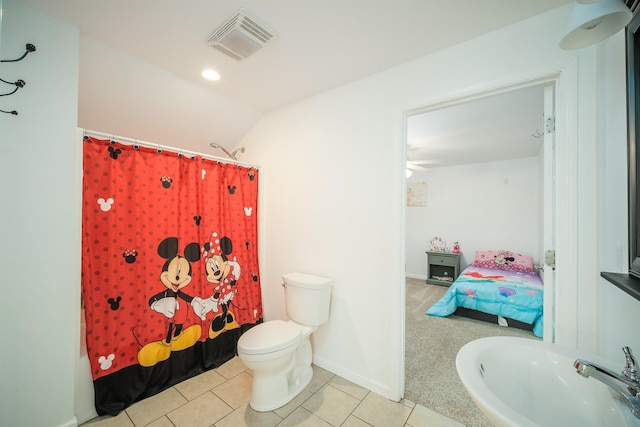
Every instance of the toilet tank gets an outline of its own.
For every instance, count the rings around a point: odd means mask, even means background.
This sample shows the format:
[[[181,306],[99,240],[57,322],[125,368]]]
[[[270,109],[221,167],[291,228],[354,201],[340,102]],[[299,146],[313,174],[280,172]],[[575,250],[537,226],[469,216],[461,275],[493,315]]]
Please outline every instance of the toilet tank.
[[[283,275],[283,282],[285,297],[285,303],[287,315],[291,320],[304,325],[318,326],[328,322],[331,294],[332,279],[301,273],[290,273]]]

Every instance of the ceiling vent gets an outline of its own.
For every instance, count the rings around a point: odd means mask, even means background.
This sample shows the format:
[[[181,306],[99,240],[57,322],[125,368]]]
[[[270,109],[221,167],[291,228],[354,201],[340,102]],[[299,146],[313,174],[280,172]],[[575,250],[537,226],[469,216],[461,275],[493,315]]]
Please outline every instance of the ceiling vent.
[[[245,9],[241,9],[238,13],[229,19],[210,35],[206,41],[208,45],[236,60],[241,60],[250,56],[259,50],[270,40],[274,37],[275,32],[262,23],[257,18],[250,16]]]

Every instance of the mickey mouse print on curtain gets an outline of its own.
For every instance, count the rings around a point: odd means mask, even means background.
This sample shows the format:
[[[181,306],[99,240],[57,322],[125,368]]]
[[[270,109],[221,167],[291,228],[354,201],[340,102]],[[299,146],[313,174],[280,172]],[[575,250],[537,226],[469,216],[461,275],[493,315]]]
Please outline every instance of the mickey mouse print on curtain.
[[[163,390],[185,379],[221,365],[235,355],[237,341],[243,331],[262,321],[260,282],[257,252],[257,217],[258,173],[256,169],[144,147],[85,137],[83,148],[83,227],[82,288],[87,328],[86,337],[96,397],[97,414],[116,414],[134,402]]]

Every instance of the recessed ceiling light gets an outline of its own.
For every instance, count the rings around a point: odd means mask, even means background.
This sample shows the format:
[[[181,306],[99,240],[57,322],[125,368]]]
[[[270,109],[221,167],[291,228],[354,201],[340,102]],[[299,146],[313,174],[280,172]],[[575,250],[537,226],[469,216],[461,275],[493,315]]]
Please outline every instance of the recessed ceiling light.
[[[220,79],[220,77],[219,73],[214,70],[210,69],[205,69],[202,73],[202,75],[205,79],[209,80],[216,81]]]

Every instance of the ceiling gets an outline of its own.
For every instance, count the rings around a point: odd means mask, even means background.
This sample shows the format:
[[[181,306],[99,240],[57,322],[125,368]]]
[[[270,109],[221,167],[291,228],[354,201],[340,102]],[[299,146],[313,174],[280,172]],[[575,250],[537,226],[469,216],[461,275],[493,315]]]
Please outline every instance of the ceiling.
[[[423,171],[438,167],[530,157],[538,155],[543,142],[544,122],[544,84],[513,90],[447,106],[410,116],[407,120],[407,157],[411,170]]]
[[[459,0],[455,1],[427,0],[327,0],[312,2],[293,0],[178,0],[19,0],[24,4],[80,29],[79,127],[211,154],[210,141],[232,149],[264,113],[429,54],[566,4],[572,0]],[[205,44],[208,35],[243,7],[274,30],[277,35],[254,55],[238,62]],[[199,73],[206,68],[214,68],[222,78],[214,82],[204,80]],[[427,135],[419,135],[411,143],[412,147],[427,139]],[[499,118],[502,124],[512,122],[507,115]],[[475,140],[480,140],[480,127],[474,129]],[[487,128],[492,117],[484,117]]]

